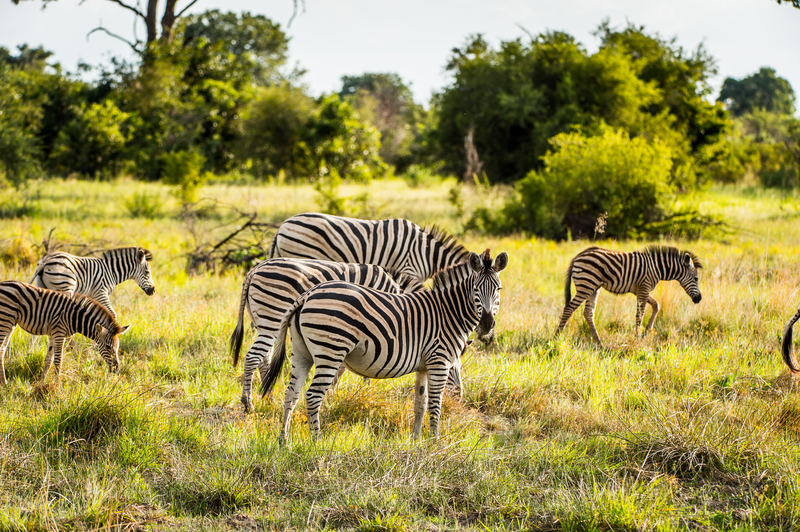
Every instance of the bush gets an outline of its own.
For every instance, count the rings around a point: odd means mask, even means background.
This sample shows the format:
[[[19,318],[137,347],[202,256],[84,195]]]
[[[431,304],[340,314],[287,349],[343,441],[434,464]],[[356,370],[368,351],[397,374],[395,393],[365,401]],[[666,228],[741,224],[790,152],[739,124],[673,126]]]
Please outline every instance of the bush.
[[[197,200],[197,191],[208,178],[208,173],[201,174],[205,161],[205,157],[196,151],[187,151],[183,150],[165,154],[162,158],[163,166],[162,179],[165,184],[177,186],[176,196],[185,204],[191,203]]]
[[[553,149],[543,157],[545,168],[540,172],[533,171],[517,183],[515,196],[506,203],[497,217],[487,210],[477,211],[472,218],[470,226],[492,232],[528,231],[549,238],[563,239],[569,234],[576,236],[592,236],[595,232],[598,219],[605,216],[607,223],[605,234],[614,237],[631,237],[647,232],[648,225],[661,221],[670,213],[668,203],[674,191],[674,186],[670,184],[671,150],[659,141],[649,142],[641,137],[632,139],[623,131],[606,128],[600,136],[588,137],[579,132],[557,135],[550,140]]]

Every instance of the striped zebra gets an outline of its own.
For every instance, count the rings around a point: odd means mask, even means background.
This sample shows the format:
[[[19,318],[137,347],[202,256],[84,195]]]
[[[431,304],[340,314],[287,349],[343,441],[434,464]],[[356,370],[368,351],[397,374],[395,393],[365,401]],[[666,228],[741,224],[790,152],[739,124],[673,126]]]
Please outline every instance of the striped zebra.
[[[390,219],[374,221],[347,218],[315,213],[305,213],[293,216],[282,223],[272,241],[268,256],[328,260],[337,262],[374,264],[409,274],[424,282],[437,272],[449,266],[467,261],[468,253],[454,238],[436,227],[425,229],[405,219]]]
[[[643,335],[650,331],[659,312],[659,304],[650,294],[660,281],[677,280],[695,304],[702,300],[698,284],[698,270],[703,267],[697,256],[690,252],[667,246],[651,245],[640,251],[620,252],[594,247],[586,249],[573,258],[567,271],[565,286],[565,305],[556,335],[561,332],[575,310],[585,301],[584,316],[590,328],[594,340],[598,346],[603,347],[594,322],[594,312],[599,290],[604,289],[615,294],[634,293],[637,298],[636,332],[642,323],[647,303],[652,307],[652,314]],[[575,298],[571,297],[571,284],[573,280],[576,287]]]
[[[50,253],[38,262],[31,283],[42,288],[83,295],[94,299],[103,306],[116,318],[116,314],[111,306],[109,297],[116,285],[131,279],[135,279],[140,288],[148,295],[152,295],[155,291],[150,265],[153,256],[150,251],[136,246],[105,251],[98,257],[81,257],[63,252]]]
[[[32,335],[49,335],[48,353],[45,360],[41,378],[43,382],[51,366],[55,365],[56,376],[60,374],[64,341],[77,332],[91,339],[97,344],[101,356],[107,363],[111,371],[117,371],[119,367],[118,349],[119,345],[119,335],[128,330],[129,326],[120,326],[109,311],[91,298],[44,289],[18,281],[0,282],[0,379],[0,384],[6,385],[4,362],[5,354],[12,332],[17,325]]]
[[[237,324],[230,338],[230,350],[233,357],[233,366],[237,365],[242,345],[244,313],[246,307],[257,333],[257,338],[245,357],[241,401],[247,414],[252,408],[252,382],[256,366],[264,370],[269,363],[273,344],[283,315],[301,294],[311,287],[326,281],[341,280],[395,294],[423,290],[423,285],[413,277],[372,265],[339,263],[326,261],[273,258],[262,262],[249,271],[243,283]]]
[[[788,321],[784,330],[781,345],[781,350],[784,361],[793,375],[796,376],[800,375],[800,370],[797,365],[793,352],[792,338],[793,334],[793,327],[800,317],[800,310],[798,310],[789,321]]]
[[[299,398],[300,391],[313,365],[317,367],[305,396],[310,428],[314,437],[320,433],[319,412],[322,400],[342,364],[355,373],[369,378],[394,378],[416,372],[413,437],[419,437],[426,405],[430,414],[430,435],[437,437],[442,395],[451,367],[460,368],[460,358],[472,330],[482,336],[494,327],[493,310],[499,307],[500,289],[499,273],[507,266],[507,253],[500,253],[493,264],[488,248],[482,256],[470,252],[468,261],[435,274],[432,290],[400,295],[388,294],[361,286],[335,281],[320,284],[304,293],[287,312],[281,323],[267,375],[261,385],[264,396],[275,386],[285,358],[287,330],[291,329],[292,340],[291,377],[285,396],[283,421],[280,440],[285,441],[288,434],[292,412]]]

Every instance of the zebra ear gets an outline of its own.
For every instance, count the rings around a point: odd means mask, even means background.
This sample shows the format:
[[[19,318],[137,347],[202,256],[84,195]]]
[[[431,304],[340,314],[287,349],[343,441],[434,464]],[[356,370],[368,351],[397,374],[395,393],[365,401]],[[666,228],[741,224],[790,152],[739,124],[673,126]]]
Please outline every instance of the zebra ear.
[[[684,252],[683,257],[683,261],[684,265],[688,267],[692,265],[692,260],[690,255],[689,254],[689,253]]]
[[[95,333],[99,335],[107,332],[107,329],[100,324],[101,323],[96,323],[95,328]]]
[[[130,325],[125,325],[127,326],[121,326],[119,329],[117,334],[120,335],[124,334],[130,327]]]
[[[493,267],[498,273],[504,270],[508,263],[508,256],[506,252],[503,252],[497,256],[494,263]]]
[[[140,262],[145,262],[146,258],[146,251],[142,248],[138,248],[137,251],[137,261]]]
[[[483,269],[483,264],[482,260],[479,255],[471,251],[468,259],[470,268],[477,273],[481,273]]]

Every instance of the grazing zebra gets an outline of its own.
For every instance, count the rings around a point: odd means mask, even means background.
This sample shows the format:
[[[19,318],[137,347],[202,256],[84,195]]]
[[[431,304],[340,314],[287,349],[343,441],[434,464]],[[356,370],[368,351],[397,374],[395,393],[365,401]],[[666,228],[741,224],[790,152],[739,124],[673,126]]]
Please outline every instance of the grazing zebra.
[[[283,318],[273,351],[273,357],[261,388],[264,396],[272,389],[280,374],[286,351],[286,333],[289,328],[292,336],[291,379],[285,395],[284,414],[280,440],[285,441],[288,434],[291,416],[311,367],[316,366],[314,377],[306,393],[306,403],[310,428],[314,437],[320,433],[319,412],[322,400],[342,364],[355,373],[369,378],[393,378],[416,372],[413,437],[419,437],[426,405],[430,413],[430,434],[437,437],[442,394],[451,368],[460,369],[460,356],[472,331],[484,336],[494,325],[493,310],[499,307],[500,287],[499,273],[507,266],[507,253],[500,253],[493,264],[488,248],[482,256],[470,252],[468,262],[447,268],[435,275],[432,290],[400,295],[394,295],[343,282],[333,281],[317,285],[300,296]]]
[[[230,340],[230,348],[234,367],[238,364],[243,338],[243,315],[246,307],[257,332],[257,338],[245,357],[241,401],[247,414],[252,408],[252,381],[256,367],[266,368],[270,361],[271,350],[283,315],[301,294],[313,286],[326,281],[341,280],[396,294],[423,290],[423,285],[412,276],[387,270],[375,265],[338,263],[326,261],[273,258],[262,262],[251,270],[246,276],[243,284],[237,324]]]
[[[800,311],[799,309],[788,322],[784,330],[781,345],[783,358],[791,373],[796,376],[800,375],[800,368],[799,370],[793,354],[792,343],[793,327],[800,317]]]
[[[703,266],[695,254],[669,246],[650,245],[642,251],[619,252],[593,247],[586,249],[573,258],[567,271],[565,286],[565,306],[556,335],[561,332],[574,311],[585,301],[584,316],[590,328],[594,340],[599,347],[603,346],[594,323],[594,311],[600,287],[615,294],[633,293],[637,296],[636,332],[642,323],[647,303],[652,307],[652,314],[643,335],[650,331],[659,312],[659,304],[650,294],[660,281],[677,280],[695,304],[702,300],[698,284],[698,271]],[[576,296],[571,298],[571,281],[576,284]]]
[[[282,223],[272,241],[268,257],[286,257],[327,260],[341,262],[374,264],[409,274],[423,282],[444,268],[467,260],[468,252],[450,236],[435,227],[425,229],[405,219],[392,219],[373,221],[339,217],[315,213],[306,213],[293,216]]]
[[[156,292],[149,262],[153,259],[150,251],[137,247],[129,247],[109,250],[102,253],[100,257],[80,257],[63,252],[52,253],[41,259],[37,265],[31,284],[44,288],[82,295],[92,298],[102,305],[116,318],[116,314],[110,303],[109,296],[115,286],[127,280],[135,279],[140,287],[148,296]]]
[[[18,281],[0,282],[0,384],[6,385],[4,362],[5,352],[12,332],[17,325],[33,335],[46,335],[50,337],[48,350],[41,378],[43,382],[50,368],[54,363],[56,376],[60,373],[64,341],[75,333],[79,333],[93,340],[98,346],[101,355],[113,372],[119,368],[118,350],[119,342],[118,336],[128,330],[129,326],[120,326],[109,311],[91,298],[44,289]]]

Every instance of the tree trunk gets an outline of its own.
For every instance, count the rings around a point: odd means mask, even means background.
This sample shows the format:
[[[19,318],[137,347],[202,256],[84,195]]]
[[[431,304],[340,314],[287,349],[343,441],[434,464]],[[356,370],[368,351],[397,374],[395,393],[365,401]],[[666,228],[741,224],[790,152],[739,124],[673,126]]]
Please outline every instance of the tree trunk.
[[[148,0],[148,7],[145,20],[147,29],[147,44],[152,43],[156,41],[158,37],[156,24],[158,0]]]
[[[167,0],[167,1],[163,17],[161,21],[162,30],[161,39],[169,43],[172,42],[174,26],[176,20],[175,11],[175,7],[177,0]]]

